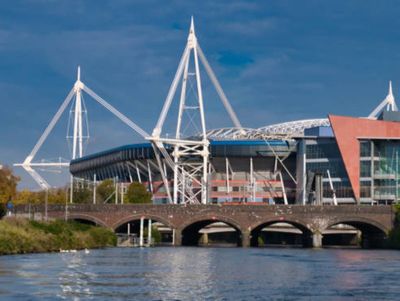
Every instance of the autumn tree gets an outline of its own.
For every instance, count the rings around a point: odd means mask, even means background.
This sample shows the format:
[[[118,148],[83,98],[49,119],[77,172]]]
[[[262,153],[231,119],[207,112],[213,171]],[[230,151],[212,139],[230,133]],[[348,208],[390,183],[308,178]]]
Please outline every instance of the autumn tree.
[[[17,194],[14,200],[14,205],[23,204],[43,204],[45,200],[46,195],[46,191],[33,191],[26,189],[17,192]],[[55,188],[49,189],[48,194],[48,204],[65,204],[65,202],[69,200],[68,187],[61,187],[59,188]]]
[[[142,184],[138,182],[132,182],[128,187],[126,194],[126,199],[127,203],[151,203],[152,201],[152,195],[151,193],[147,191],[146,187]]]
[[[3,166],[0,170],[0,203],[6,203],[10,200],[14,199],[17,193],[17,185],[20,180],[19,176],[15,176],[10,168],[6,166]]]

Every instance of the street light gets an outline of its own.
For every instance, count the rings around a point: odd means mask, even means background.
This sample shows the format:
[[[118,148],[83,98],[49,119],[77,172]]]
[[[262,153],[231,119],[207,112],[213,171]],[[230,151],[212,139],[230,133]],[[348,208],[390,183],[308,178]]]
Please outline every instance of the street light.
[[[48,219],[48,194],[49,190],[48,187],[45,191],[45,220],[47,223]]]

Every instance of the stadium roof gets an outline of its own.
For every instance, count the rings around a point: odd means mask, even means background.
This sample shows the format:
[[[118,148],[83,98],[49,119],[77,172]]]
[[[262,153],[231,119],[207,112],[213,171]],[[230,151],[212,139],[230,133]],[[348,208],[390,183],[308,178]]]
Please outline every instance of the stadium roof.
[[[299,120],[275,124],[254,129],[250,128],[243,128],[241,129],[232,127],[230,128],[226,128],[214,129],[207,132],[207,137],[210,139],[220,140],[221,139],[265,139],[278,138],[289,139],[304,136],[304,130],[307,129],[322,126],[330,126],[330,121],[326,118],[321,119],[311,119]]]

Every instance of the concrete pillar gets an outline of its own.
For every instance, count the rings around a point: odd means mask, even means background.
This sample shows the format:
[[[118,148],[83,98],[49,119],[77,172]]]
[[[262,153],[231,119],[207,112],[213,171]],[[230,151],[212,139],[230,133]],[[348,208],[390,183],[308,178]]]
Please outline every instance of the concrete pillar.
[[[250,247],[250,231],[245,231],[241,233],[241,237],[242,239],[241,243],[244,248]]]
[[[208,233],[203,233],[202,236],[202,242],[204,245],[208,245],[209,243],[208,237]]]
[[[296,163],[296,177],[297,181],[296,190],[296,204],[303,204],[303,206],[306,202],[306,141],[303,139],[301,139],[298,144]]]
[[[120,188],[121,192],[120,190],[121,201],[121,204],[124,204],[124,187],[123,183],[121,183]]]
[[[95,172],[93,180],[93,204],[96,204],[96,197],[97,181],[97,177]]]
[[[313,232],[312,239],[312,244],[313,248],[322,248],[322,241],[323,235],[319,232],[315,232],[314,234]]]
[[[316,205],[322,205],[323,199],[323,189],[322,174],[318,173],[316,173],[315,178],[315,187]]]
[[[144,228],[144,217],[141,217],[140,222],[140,227],[139,242],[139,246],[142,247],[143,247],[143,234],[144,230],[143,232]]]
[[[150,245],[151,247],[152,233],[152,221],[150,218],[148,221],[148,240],[147,238],[148,242],[147,241],[149,247]]]

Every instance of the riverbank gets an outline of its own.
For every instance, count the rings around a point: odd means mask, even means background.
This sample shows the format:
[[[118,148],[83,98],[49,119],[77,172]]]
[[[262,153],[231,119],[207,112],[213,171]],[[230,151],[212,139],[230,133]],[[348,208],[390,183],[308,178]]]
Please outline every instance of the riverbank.
[[[58,220],[46,222],[31,221],[24,219],[19,219],[9,218],[0,221],[0,255],[13,254],[33,253],[54,252],[59,252],[60,250],[101,248],[104,247],[115,246],[117,241],[115,234],[111,230],[104,228],[83,224],[71,221],[66,222]]]

